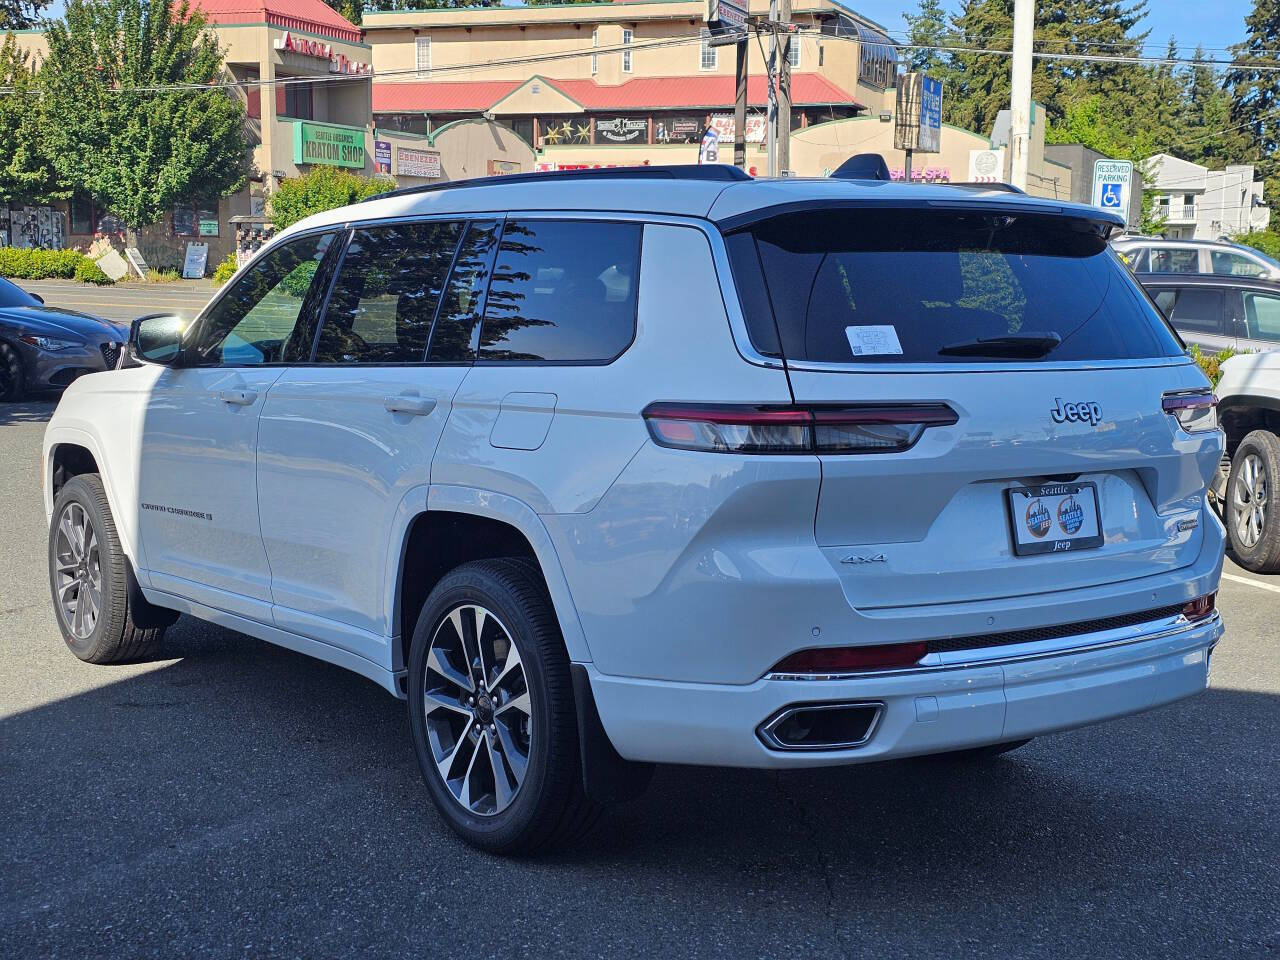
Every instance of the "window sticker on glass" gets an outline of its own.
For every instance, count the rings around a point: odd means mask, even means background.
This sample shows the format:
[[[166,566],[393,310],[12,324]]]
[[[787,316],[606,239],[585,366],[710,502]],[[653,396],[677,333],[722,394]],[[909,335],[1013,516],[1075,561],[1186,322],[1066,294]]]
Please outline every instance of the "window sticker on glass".
[[[889,355],[901,355],[903,351],[894,325],[866,325],[864,326],[845,326],[845,332],[854,356]]]

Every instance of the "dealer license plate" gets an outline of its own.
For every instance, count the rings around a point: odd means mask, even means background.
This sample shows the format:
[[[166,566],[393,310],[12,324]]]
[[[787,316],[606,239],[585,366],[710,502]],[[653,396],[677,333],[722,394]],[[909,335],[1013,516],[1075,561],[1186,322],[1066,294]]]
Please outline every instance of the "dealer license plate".
[[[1094,483],[1052,483],[1011,487],[1006,491],[1014,553],[1020,556],[1077,551],[1102,546],[1103,538],[1099,520],[1096,487]]]

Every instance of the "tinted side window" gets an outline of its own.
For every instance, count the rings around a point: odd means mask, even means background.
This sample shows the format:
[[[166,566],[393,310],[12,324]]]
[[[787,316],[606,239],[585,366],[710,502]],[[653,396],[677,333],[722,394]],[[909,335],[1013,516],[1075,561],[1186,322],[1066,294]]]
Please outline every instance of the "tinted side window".
[[[470,363],[474,358],[475,332],[482,315],[484,294],[488,282],[500,228],[499,221],[477,221],[468,224],[445,288],[436,323],[431,336],[428,358],[430,362],[455,363]]]
[[[1280,295],[1273,295],[1245,292],[1244,299],[1247,329],[1249,338],[1276,342],[1280,342]]]
[[[1198,259],[1198,251],[1194,249],[1178,248],[1152,248],[1149,255],[1150,259],[1149,272],[1162,273],[1177,273],[1194,274],[1199,272]]]
[[[1148,251],[1144,248],[1138,248],[1130,252],[1125,252],[1123,255],[1129,268],[1135,272],[1141,272],[1147,270]]]
[[[347,245],[328,303],[315,357],[318,363],[386,363],[423,362],[431,326],[462,227],[458,222],[431,222],[356,229]]]
[[[1182,288],[1175,291],[1171,311],[1167,313],[1175,327],[1189,331],[1219,335],[1223,333],[1223,318],[1224,298],[1222,290],[1203,288]]]
[[[311,335],[314,325],[307,323],[306,314],[314,317],[320,285],[315,280],[335,235],[327,233],[302,237],[281,246],[262,257],[235,280],[232,287],[200,322],[189,354],[196,365],[256,365],[307,360],[311,351]]]
[[[1252,277],[1261,277],[1267,275],[1267,270],[1263,265],[1244,255],[1237,253],[1211,250],[1212,271],[1216,274]]]
[[[593,221],[507,221],[488,294],[481,339],[480,359],[506,361],[610,361],[622,353],[634,338],[641,235],[640,224]]]

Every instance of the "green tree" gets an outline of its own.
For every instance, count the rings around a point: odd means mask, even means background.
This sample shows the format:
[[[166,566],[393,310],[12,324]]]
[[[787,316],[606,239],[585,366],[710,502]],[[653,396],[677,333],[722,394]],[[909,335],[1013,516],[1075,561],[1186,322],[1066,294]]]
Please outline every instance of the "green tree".
[[[1235,66],[1227,72],[1224,83],[1232,98],[1232,121],[1241,126],[1247,142],[1247,156],[1239,158],[1242,162],[1254,162],[1266,183],[1264,194],[1272,208],[1274,224],[1280,214],[1280,73],[1274,70],[1277,63],[1276,49],[1280,42],[1280,0],[1255,0],[1254,9],[1245,19],[1246,41],[1230,48]]]
[[[1198,46],[1192,58],[1197,62],[1186,73],[1180,123],[1182,134],[1173,150],[1181,158],[1216,169],[1248,156],[1247,134],[1233,127],[1231,95],[1221,85],[1211,61],[1207,60],[1202,48]]]
[[[31,28],[39,22],[45,9],[49,6],[51,0],[0,0],[0,30],[7,31]]]
[[[8,33],[0,47],[0,86],[10,91],[0,95],[0,143],[7,145],[0,155],[0,202],[15,203],[27,202],[45,203],[53,199],[64,199],[70,196],[70,190],[60,179],[54,169],[47,148],[41,103],[26,56],[18,47],[14,36]]]
[[[385,177],[367,177],[331,166],[317,166],[304,176],[284,179],[270,199],[270,214],[276,229],[283,229],[315,213],[347,205],[395,188],[395,181]]]
[[[948,31],[946,14],[941,0],[919,0],[918,12],[914,14],[906,13],[904,17],[908,24],[908,43],[914,46],[909,51],[909,70],[922,71],[945,81],[948,67],[948,58],[946,52],[935,48],[946,46]]]
[[[212,200],[242,187],[250,170],[243,104],[224,90],[209,86],[223,77],[223,56],[200,14],[183,1],[176,8],[170,0],[68,0],[64,20],[51,23],[48,33],[49,54],[40,71],[49,152],[60,177],[84,190],[133,230],[158,221],[177,201]]]
[[[363,5],[361,0],[325,0],[326,4],[355,25],[360,25],[362,21],[362,15]]]

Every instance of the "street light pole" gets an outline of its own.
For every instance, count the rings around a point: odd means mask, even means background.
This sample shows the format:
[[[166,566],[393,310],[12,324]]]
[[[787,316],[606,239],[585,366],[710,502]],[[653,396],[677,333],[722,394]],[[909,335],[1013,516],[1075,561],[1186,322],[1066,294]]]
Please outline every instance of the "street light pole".
[[[1011,93],[1011,126],[1010,135],[1011,157],[1011,184],[1024,191],[1027,187],[1031,125],[1031,92],[1034,19],[1034,0],[1014,0],[1014,12]]]

